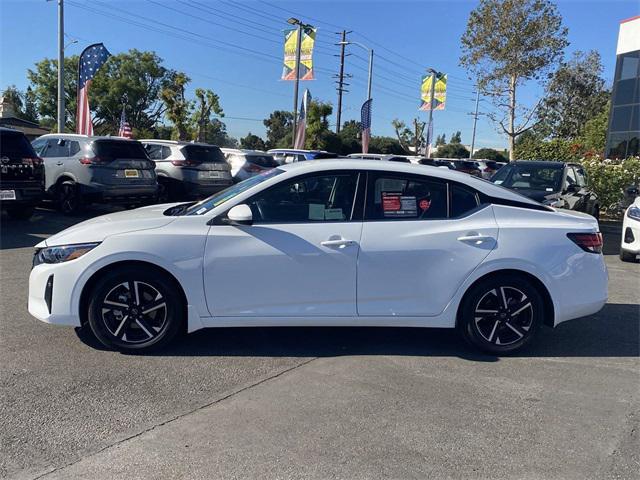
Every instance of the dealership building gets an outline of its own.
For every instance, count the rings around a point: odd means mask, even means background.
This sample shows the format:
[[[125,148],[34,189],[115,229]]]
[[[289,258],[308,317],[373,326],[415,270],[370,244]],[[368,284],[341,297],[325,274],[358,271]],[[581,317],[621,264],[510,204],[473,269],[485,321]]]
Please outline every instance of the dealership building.
[[[616,52],[617,58],[612,94],[612,101],[607,138],[606,153],[607,158],[625,158],[629,156],[636,156],[640,154],[640,16],[621,21]]]

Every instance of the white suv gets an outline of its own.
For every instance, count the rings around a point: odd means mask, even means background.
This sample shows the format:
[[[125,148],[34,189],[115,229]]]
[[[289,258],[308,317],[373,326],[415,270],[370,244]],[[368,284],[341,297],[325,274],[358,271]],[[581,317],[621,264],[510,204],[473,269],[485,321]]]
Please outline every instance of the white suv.
[[[233,149],[227,148],[221,148],[227,160],[231,167],[231,171],[234,181],[238,182],[246,179],[258,174],[279,166],[279,163],[275,160],[273,155],[262,151]]]

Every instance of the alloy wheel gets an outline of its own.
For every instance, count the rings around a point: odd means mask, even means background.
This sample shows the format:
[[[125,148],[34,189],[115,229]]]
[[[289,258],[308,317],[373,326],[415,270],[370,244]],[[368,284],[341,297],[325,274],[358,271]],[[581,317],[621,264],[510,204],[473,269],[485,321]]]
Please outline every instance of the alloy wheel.
[[[512,286],[499,286],[488,291],[481,296],[475,307],[474,314],[475,327],[484,340],[494,345],[503,346],[514,344],[529,335],[534,319],[533,301],[521,290]]]
[[[79,204],[79,200],[75,184],[69,183],[64,183],[58,188],[60,189],[59,196],[59,202],[61,211],[66,214],[75,212],[78,208]]]
[[[130,280],[118,284],[107,293],[102,302],[100,311],[103,324],[111,335],[120,341],[130,344],[145,343],[157,337],[167,325],[167,305],[165,297],[153,286],[148,283],[136,280]]]

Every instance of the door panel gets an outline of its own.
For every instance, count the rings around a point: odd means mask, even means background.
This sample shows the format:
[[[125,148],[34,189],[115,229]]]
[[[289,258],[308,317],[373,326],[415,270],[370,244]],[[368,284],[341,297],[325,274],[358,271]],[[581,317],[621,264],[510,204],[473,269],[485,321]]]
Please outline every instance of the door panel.
[[[351,316],[356,315],[356,267],[362,223],[358,222],[342,223],[294,224],[277,224],[246,226],[215,225],[211,227],[205,250],[204,267],[204,281],[209,311],[215,316]],[[336,242],[336,240],[349,240],[354,243]]]
[[[418,220],[374,221],[364,222],[358,262],[357,295],[358,314],[362,316],[435,316],[442,312],[461,284],[486,257],[497,244],[498,228],[491,207],[486,206],[463,218],[444,220]]]

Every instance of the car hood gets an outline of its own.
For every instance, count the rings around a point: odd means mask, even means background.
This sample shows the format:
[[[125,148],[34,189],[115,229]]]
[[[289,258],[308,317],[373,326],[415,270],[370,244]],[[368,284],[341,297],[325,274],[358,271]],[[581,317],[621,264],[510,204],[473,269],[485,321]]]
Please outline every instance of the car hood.
[[[114,235],[136,231],[158,228],[170,223],[178,217],[166,216],[162,213],[175,204],[168,204],[154,205],[137,209],[112,213],[87,220],[62,231],[50,237],[35,247],[40,248],[47,246],[54,246],[83,243],[101,242],[108,237]]]

